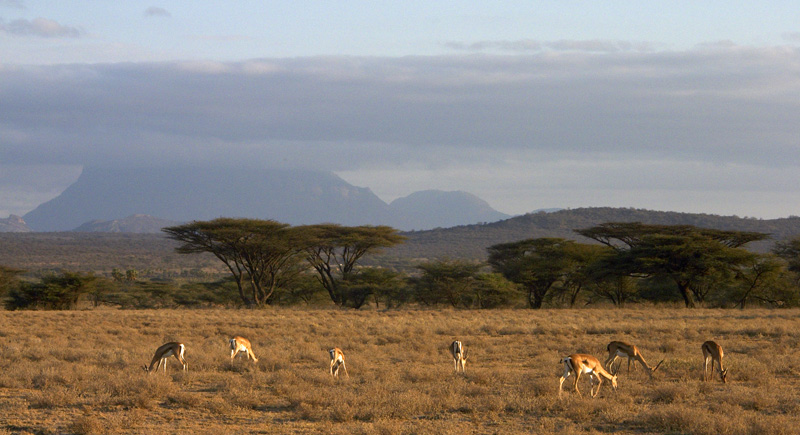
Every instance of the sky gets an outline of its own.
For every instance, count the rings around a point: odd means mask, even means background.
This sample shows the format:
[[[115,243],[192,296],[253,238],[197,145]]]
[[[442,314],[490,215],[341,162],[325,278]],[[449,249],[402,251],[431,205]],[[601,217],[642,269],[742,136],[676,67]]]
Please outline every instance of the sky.
[[[604,206],[765,218],[800,216],[800,8],[787,1],[752,2],[736,1],[494,1],[490,2],[420,1],[212,1],[127,2],[0,0],[0,216],[22,215],[61,193],[88,166],[204,166],[315,169],[332,171],[356,186],[368,187],[386,202],[423,189],[461,190],[475,194],[503,213],[520,214],[540,209]]]

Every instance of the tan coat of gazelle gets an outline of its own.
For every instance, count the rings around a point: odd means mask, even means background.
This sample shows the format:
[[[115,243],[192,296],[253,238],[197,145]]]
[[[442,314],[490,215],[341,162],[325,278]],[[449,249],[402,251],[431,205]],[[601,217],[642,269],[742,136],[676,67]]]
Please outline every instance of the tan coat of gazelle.
[[[343,352],[338,348],[333,348],[328,351],[331,359],[330,364],[330,373],[333,378],[338,378],[339,370],[342,367],[347,377],[349,377],[345,363],[345,358]]]
[[[610,380],[615,391],[618,385],[616,375],[612,375],[605,370],[598,359],[591,355],[585,354],[573,354],[561,359],[560,363],[564,365],[565,370],[559,382],[559,397],[561,397],[563,383],[569,376],[573,375],[573,389],[582,397],[578,387],[578,381],[582,373],[589,374],[591,382],[590,394],[594,398],[599,391],[604,379]],[[597,381],[597,389],[594,391],[595,377]]]
[[[454,361],[455,372],[457,373],[459,370],[463,373],[465,373],[465,367],[468,355],[461,341],[456,340],[451,343],[449,349]]]
[[[613,369],[613,365],[618,357],[627,358],[628,364],[627,372],[630,372],[630,366],[632,361],[638,361],[648,372],[651,378],[653,374],[665,360],[660,361],[655,367],[649,366],[636,346],[622,341],[613,341],[608,344],[607,349],[609,355],[604,364],[607,369],[615,374],[619,372],[619,366],[616,371]]]
[[[162,366],[165,374],[167,370],[167,360],[170,356],[174,356],[179,362],[181,364],[184,371],[188,371],[188,366],[184,358],[185,349],[185,345],[179,342],[169,342],[160,346],[156,351],[149,366],[143,366],[143,368],[146,372],[150,373],[154,371],[154,366],[156,371]]]
[[[706,381],[712,380],[715,366],[714,363],[716,362],[718,367],[721,379],[723,383],[727,382],[728,369],[723,369],[723,359],[724,353],[722,347],[714,341],[705,341],[701,347],[704,358],[704,371],[703,380]],[[709,371],[709,362],[711,366]]]
[[[251,344],[249,340],[243,337],[239,336],[235,336],[229,340],[229,342],[231,353],[231,362],[233,363],[235,357],[241,352],[245,352],[248,359],[252,359],[254,364],[258,362],[258,360],[252,350]]]

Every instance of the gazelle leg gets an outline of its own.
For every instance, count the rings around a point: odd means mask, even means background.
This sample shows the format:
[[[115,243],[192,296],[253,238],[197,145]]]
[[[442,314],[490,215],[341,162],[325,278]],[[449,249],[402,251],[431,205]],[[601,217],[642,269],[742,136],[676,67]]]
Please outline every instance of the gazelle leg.
[[[565,366],[565,371],[561,378],[560,377],[559,386],[559,397],[561,397],[563,382],[569,377],[571,373],[571,371],[568,365],[566,363]]]
[[[578,382],[580,377],[580,372],[576,372],[575,375],[575,377],[573,381],[573,385],[574,389],[578,394],[581,398],[582,396],[582,395],[579,390],[578,386]]]
[[[599,392],[601,386],[603,382],[602,377],[601,379],[598,375],[597,380],[597,386],[593,396],[591,397],[595,397]]]
[[[569,372],[567,372],[560,378],[559,385],[559,397],[561,396],[562,392],[562,387],[564,382],[569,376]]]

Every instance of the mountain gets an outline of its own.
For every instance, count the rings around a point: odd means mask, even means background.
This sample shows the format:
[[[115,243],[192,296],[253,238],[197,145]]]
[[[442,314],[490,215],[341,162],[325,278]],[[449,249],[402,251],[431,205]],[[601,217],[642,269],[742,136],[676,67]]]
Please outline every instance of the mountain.
[[[24,216],[30,227],[36,231],[67,231],[93,220],[112,220],[136,214],[145,214],[172,221],[208,220],[223,216],[271,219],[293,224],[336,222],[347,225],[374,223],[390,216],[388,206],[368,189],[351,186],[333,173],[302,170],[191,168],[90,168],[85,168],[78,180],[57,197],[39,206]]]
[[[32,230],[20,216],[15,215],[11,214],[8,218],[4,219],[0,219],[0,232],[31,232]]]
[[[152,216],[140,214],[136,214],[123,219],[119,219],[108,221],[96,220],[85,223],[72,231],[79,232],[95,232],[118,233],[160,233],[162,228],[181,224],[181,222],[167,220],[156,218]]]
[[[404,219],[400,228],[405,230],[418,229],[443,228],[485,222],[492,222],[507,219],[511,216],[497,211],[485,201],[472,194],[461,191],[448,192],[439,190],[427,190],[413,193],[408,196],[394,200],[390,204],[391,209]]]
[[[800,236],[800,217],[763,220],[730,216],[668,212],[623,208],[581,208],[528,214],[493,223],[470,225],[402,233],[407,237],[405,243],[386,249],[380,254],[365,257],[364,265],[378,265],[416,271],[416,266],[423,262],[442,258],[486,260],[487,247],[498,243],[518,241],[529,238],[558,237],[589,243],[594,242],[576,234],[573,230],[590,227],[607,222],[637,222],[668,225],[687,224],[705,228],[770,233],[770,239],[745,245],[748,250],[763,253],[768,252],[776,242]],[[99,233],[70,232],[54,233],[31,232],[27,233],[0,233],[0,265],[31,270],[62,268],[81,270],[107,271],[114,267],[164,268],[165,264],[174,269],[217,268],[222,264],[211,255],[174,255],[177,242],[167,239],[164,234]]]
[[[501,219],[508,216],[495,211],[478,198],[463,192],[427,192],[400,200],[397,207],[392,207],[366,188],[352,186],[333,173],[307,170],[269,169],[172,168],[102,168],[90,167],[84,169],[78,180],[57,197],[42,204],[23,217],[33,231],[68,231],[80,226],[84,229],[101,227],[95,221],[115,221],[125,216],[147,215],[174,222],[214,219],[221,216],[270,219],[295,225],[332,222],[347,225],[390,225],[402,230],[426,229],[450,225],[459,225]],[[438,203],[432,203],[429,197],[438,197]],[[429,222],[423,217],[429,213],[432,217]]]
[[[692,225],[698,227],[725,230],[760,232],[770,234],[770,239],[749,244],[747,248],[756,252],[768,252],[776,242],[800,236],[800,217],[795,216],[778,219],[761,219],[701,214],[657,211],[628,208],[597,207],[591,208],[565,209],[549,212],[531,213],[492,223],[461,226],[450,228],[408,232],[406,243],[385,250],[383,257],[410,258],[460,258],[485,259],[487,255],[486,248],[495,244],[516,241],[529,238],[556,237],[587,243],[595,242],[577,234],[574,230],[591,227],[608,222],[638,222],[663,225]]]

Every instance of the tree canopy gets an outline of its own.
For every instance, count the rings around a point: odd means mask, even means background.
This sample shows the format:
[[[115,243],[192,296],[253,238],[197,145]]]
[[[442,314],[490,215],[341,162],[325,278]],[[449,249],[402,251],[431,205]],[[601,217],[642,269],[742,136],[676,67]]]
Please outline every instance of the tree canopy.
[[[310,266],[317,272],[318,280],[328,292],[333,302],[341,306],[363,304],[365,297],[352,298],[342,283],[352,278],[357,262],[366,254],[401,242],[405,239],[393,228],[386,226],[367,226],[349,227],[333,224],[308,225],[296,227],[270,220],[220,218],[210,221],[199,221],[162,229],[169,237],[183,243],[175,250],[184,254],[209,252],[222,261],[234,277],[241,298],[246,305],[263,305],[269,303],[275,291]]]
[[[537,239],[527,239],[515,242],[497,244],[488,248],[489,254],[488,264],[497,272],[501,274],[511,281],[520,285],[527,291],[529,307],[534,308],[541,308],[547,294],[576,264],[573,260],[579,255],[584,255],[576,242],[557,238],[541,238]]]
[[[296,233],[290,229],[289,225],[270,220],[220,218],[210,221],[197,221],[182,225],[162,229],[169,237],[182,243],[175,251],[185,254],[204,252],[211,253],[224,263],[235,279],[241,299],[247,305],[264,305],[269,301],[277,287],[302,269],[298,264],[299,256],[303,246]]]
[[[594,227],[575,231],[617,250],[617,255],[610,260],[615,270],[630,276],[666,276],[674,282],[677,290],[687,307],[693,307],[697,301],[703,301],[705,297],[702,284],[707,277],[713,274],[734,274],[739,266],[752,261],[755,254],[740,248],[747,243],[764,239],[769,236],[763,233],[732,231],[699,228],[688,225],[649,225],[638,223],[607,223]]]
[[[360,298],[353,298],[342,283],[350,280],[353,276],[357,262],[366,254],[379,252],[383,248],[393,246],[404,241],[405,237],[399,234],[397,230],[388,226],[363,226],[349,227],[336,224],[322,224],[296,227],[305,242],[304,250],[306,258],[317,274],[317,278],[322,286],[326,289],[333,302],[338,306],[357,305]]]

